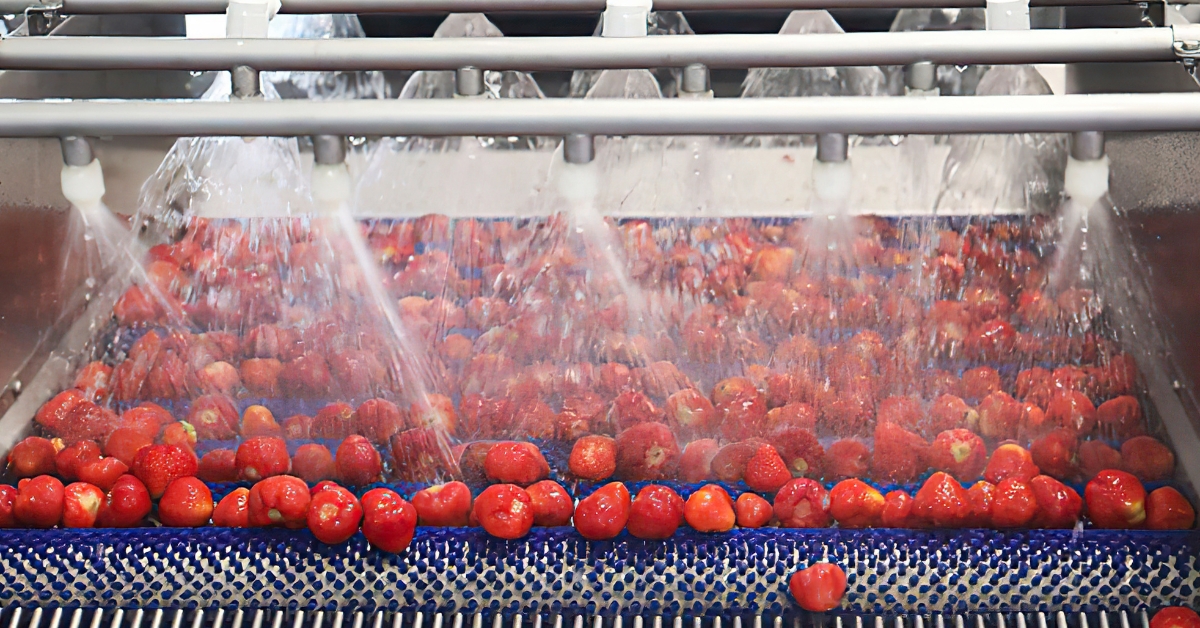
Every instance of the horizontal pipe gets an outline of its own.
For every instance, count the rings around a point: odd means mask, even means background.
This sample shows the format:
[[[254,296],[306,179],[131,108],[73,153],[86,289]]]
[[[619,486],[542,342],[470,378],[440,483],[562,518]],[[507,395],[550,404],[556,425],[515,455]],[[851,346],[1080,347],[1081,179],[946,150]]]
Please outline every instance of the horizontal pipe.
[[[236,101],[232,102],[148,101],[0,102],[0,137],[131,136],[230,136],[373,135],[399,136],[492,135],[564,135],[577,133],[602,135],[800,134],[805,133],[892,134],[991,133],[1103,131],[1200,131],[1200,93],[1044,96],[983,96],[931,99],[867,97],[783,98],[694,100],[595,100],[573,99],[519,100],[466,100]]]
[[[408,13],[538,11],[584,11],[597,12],[605,9],[605,0],[283,0],[281,12],[297,14],[341,13]],[[659,0],[653,5],[656,10],[707,10],[876,8],[883,9],[914,8],[965,8],[986,6],[986,0]],[[70,14],[158,13],[224,13],[227,0],[64,0],[63,12]],[[1136,0],[1031,0],[1031,6],[1137,5]]]
[[[711,67],[811,67],[865,65],[902,65],[923,61],[950,64],[999,64],[1163,61],[1175,60],[1171,28],[1155,28],[1006,31],[948,31],[791,35],[705,35],[678,37],[616,38],[578,37],[550,38],[295,39],[291,40],[161,39],[131,37],[41,38],[11,38],[0,41],[0,69],[44,70],[155,69],[162,70],[225,70],[242,64],[261,70],[450,70],[470,66],[493,70],[528,70],[677,67],[698,63]]]

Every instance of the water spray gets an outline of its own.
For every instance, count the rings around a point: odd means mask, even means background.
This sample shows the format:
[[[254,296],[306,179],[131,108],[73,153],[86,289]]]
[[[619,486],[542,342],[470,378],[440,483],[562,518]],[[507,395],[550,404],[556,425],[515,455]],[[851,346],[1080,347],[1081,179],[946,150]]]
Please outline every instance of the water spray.
[[[817,135],[817,149],[812,171],[814,195],[818,211],[822,214],[835,214],[847,206],[851,188],[851,167],[848,156],[848,137],[844,134],[830,133]]]
[[[349,204],[352,197],[352,188],[350,175],[345,161],[347,152],[345,137],[329,135],[321,135],[312,137],[315,161],[313,166],[311,188],[317,213],[332,213]]]

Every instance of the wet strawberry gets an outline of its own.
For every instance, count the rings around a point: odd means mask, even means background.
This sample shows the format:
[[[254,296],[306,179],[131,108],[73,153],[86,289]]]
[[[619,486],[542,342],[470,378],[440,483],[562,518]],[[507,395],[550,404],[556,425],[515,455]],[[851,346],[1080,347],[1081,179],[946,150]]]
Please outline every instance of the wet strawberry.
[[[859,528],[876,527],[881,523],[885,500],[883,495],[876,489],[857,479],[847,479],[836,484],[829,494],[829,513],[842,528]]]
[[[669,423],[677,434],[682,438],[711,434],[716,427],[718,418],[716,410],[708,398],[694,388],[686,388],[671,395],[666,401],[666,415]]]
[[[1079,436],[1089,435],[1095,428],[1097,423],[1097,415],[1095,407],[1085,394],[1077,390],[1064,390],[1051,399],[1046,409],[1046,419],[1050,423],[1072,431]]]
[[[1153,530],[1184,530],[1191,529],[1195,523],[1195,510],[1185,497],[1177,490],[1171,487],[1162,487],[1150,492],[1146,499],[1146,515],[1145,528]]]
[[[342,441],[335,454],[335,465],[338,477],[342,483],[351,486],[363,486],[380,480],[382,472],[382,460],[380,455],[371,443],[365,437],[358,435],[351,435]]]
[[[774,493],[792,478],[792,474],[775,448],[770,445],[761,445],[747,463],[744,479],[745,483],[753,490],[765,493]]]
[[[98,512],[105,499],[104,491],[94,485],[83,482],[77,482],[67,485],[64,489],[62,519],[62,526],[69,528],[90,528],[95,526]]]
[[[127,410],[121,414],[117,429],[130,429],[140,432],[152,441],[157,439],[164,426],[175,421],[173,416],[162,407],[152,403],[146,402]]]
[[[283,428],[277,423],[274,416],[268,408],[260,405],[251,405],[243,412],[241,431],[242,438],[266,437],[273,437],[280,438],[284,436]]]
[[[901,483],[911,482],[926,470],[929,444],[919,436],[890,423],[881,423],[876,426],[874,433],[874,448],[871,469],[872,476],[879,481]]]
[[[735,483],[743,479],[748,462],[766,441],[759,439],[752,439],[729,444],[720,448],[711,459],[710,464],[711,475],[722,482]]]
[[[993,441],[1001,441],[1017,437],[1023,409],[1023,405],[1002,391],[996,391],[981,400],[977,408],[976,427],[980,435]]]
[[[237,410],[232,400],[224,395],[211,394],[200,396],[193,400],[186,420],[194,427],[198,440],[227,440],[236,437],[238,429],[239,417]]]
[[[496,484],[486,488],[475,500],[472,510],[475,518],[488,534],[500,538],[511,540],[526,536],[534,522],[534,510],[529,494],[522,488],[513,484]]]
[[[198,470],[198,462],[194,453],[187,449],[176,445],[153,445],[141,449],[130,466],[132,473],[145,485],[151,496],[156,499],[161,496],[170,482],[181,477],[195,475]]]
[[[910,527],[914,524],[912,513],[914,500],[907,492],[900,490],[895,490],[885,494],[885,502],[881,517],[881,523],[884,527],[893,528],[903,528]]]
[[[684,517],[689,526],[700,532],[715,533],[725,532],[733,528],[736,522],[736,514],[733,501],[725,490],[716,484],[708,484],[693,492],[686,501],[684,507]]]
[[[1084,480],[1090,479],[1101,471],[1108,469],[1119,469],[1123,467],[1121,453],[1102,441],[1096,440],[1089,440],[1079,444],[1078,450],[1079,470]]]
[[[804,609],[811,612],[827,612],[840,606],[847,586],[847,576],[841,568],[829,563],[820,563],[796,572],[789,580],[789,590],[794,600]]]
[[[993,484],[997,484],[1003,480],[1012,477],[1029,480],[1038,475],[1041,471],[1034,462],[1031,453],[1022,447],[1014,443],[1003,443],[993,452],[983,473],[984,479]]]
[[[940,433],[934,441],[930,450],[930,466],[937,470],[946,472],[961,481],[972,481],[978,478],[985,468],[987,461],[987,453],[985,444],[978,436],[966,429],[956,429]]]
[[[195,430],[193,426],[186,422],[176,422],[167,425],[163,430],[160,440],[161,443],[165,444],[178,445],[190,449],[195,447],[197,440]]]
[[[86,365],[77,375],[73,387],[83,392],[92,401],[98,403],[109,395],[109,383],[111,382],[113,368],[99,361],[93,361]]]
[[[318,439],[341,440],[352,434],[358,433],[358,424],[356,415],[353,407],[345,403],[335,403],[324,406],[313,418],[310,429],[310,437]]]
[[[139,451],[154,444],[153,438],[148,437],[142,432],[135,429],[125,428],[119,428],[111,433],[104,444],[104,455],[116,458],[127,465],[132,465]]]
[[[616,537],[624,528],[629,518],[631,510],[631,497],[623,483],[613,482],[602,487],[580,500],[575,509],[573,520],[574,526],[581,536],[590,540],[606,540]]]
[[[781,526],[799,528],[815,528],[826,527],[830,524],[829,503],[829,496],[822,485],[814,480],[806,478],[792,479],[777,492],[774,502],[774,513]]]
[[[56,459],[59,452],[50,440],[34,436],[30,436],[17,443],[8,454],[8,466],[13,475],[19,478],[27,478],[55,473],[57,469]]]
[[[922,486],[914,498],[913,513],[923,521],[940,528],[961,528],[971,520],[972,505],[965,489],[951,476],[943,472],[935,472]]]
[[[1044,474],[1059,479],[1071,479],[1077,476],[1079,472],[1077,452],[1078,448],[1078,441],[1073,430],[1057,429],[1036,440],[1031,444],[1030,451],[1034,462]]]
[[[1163,608],[1156,613],[1150,623],[1150,628],[1200,628],[1200,615],[1195,611],[1185,607],[1178,606]]]
[[[234,465],[238,474],[238,478],[250,482],[257,482],[261,479],[273,476],[280,476],[292,470],[292,460],[288,455],[288,444],[281,438],[266,436],[259,436],[242,441],[238,448],[238,452],[234,460]]]
[[[762,497],[754,493],[747,492],[740,495],[735,502],[736,520],[738,526],[744,528],[759,528],[765,526],[770,522],[774,515],[772,504]]]
[[[1034,491],[1029,481],[1015,477],[1010,477],[997,484],[993,505],[992,523],[998,528],[1018,528],[1027,526],[1034,518],[1038,510],[1038,502]]]
[[[712,461],[720,448],[716,440],[712,439],[700,439],[688,443],[681,454],[678,475],[681,481],[689,483],[698,483],[707,481],[714,478],[712,471]]]
[[[440,527],[466,527],[472,507],[472,497],[470,489],[466,484],[457,481],[433,486],[420,490],[413,495],[412,504],[416,510],[420,525]]]
[[[951,394],[943,394],[934,400],[930,408],[927,423],[921,433],[931,437],[935,436],[943,431],[965,427],[978,422],[978,412],[959,397]]]
[[[626,391],[619,394],[614,400],[609,410],[608,421],[618,432],[640,424],[665,421],[665,415],[647,396],[640,392],[634,391]]]
[[[338,474],[333,455],[325,445],[310,443],[298,447],[292,461],[292,473],[311,485],[323,480],[330,480],[338,476]]]
[[[98,458],[79,467],[78,480],[98,486],[103,490],[110,490],[118,479],[129,472],[129,467],[116,458]]]
[[[1142,527],[1146,518],[1146,492],[1140,481],[1132,474],[1116,470],[1106,470],[1096,475],[1085,487],[1085,499],[1088,516],[1096,527],[1110,529],[1129,529]]]
[[[50,528],[58,525],[62,517],[64,504],[64,486],[58,479],[48,475],[44,475],[33,478],[23,479],[19,482],[13,508],[15,519],[23,526],[33,528]]]
[[[1096,416],[1100,433],[1109,438],[1124,439],[1139,435],[1144,431],[1143,422],[1143,415],[1137,398],[1129,395],[1122,395],[1106,401],[1096,408]]]
[[[795,427],[788,427],[769,433],[768,439],[781,457],[792,477],[819,477],[823,476],[827,455],[816,436],[811,430]]]
[[[206,525],[212,516],[214,509],[213,495],[203,481],[195,477],[181,477],[170,483],[158,503],[158,517],[164,525],[172,527],[197,527]]]
[[[1000,390],[1001,386],[1000,376],[994,368],[984,366],[964,371],[962,378],[962,388],[964,400],[981,400],[992,393]]]
[[[534,525],[548,527],[569,525],[574,509],[574,502],[562,486],[551,480],[544,480],[531,485],[527,490],[532,504],[534,515]]]
[[[1053,478],[1042,474],[1033,478],[1030,483],[1037,501],[1038,511],[1032,522],[1032,526],[1049,529],[1069,529],[1074,528],[1083,511],[1083,500],[1073,489]]]
[[[495,445],[489,449],[484,461],[484,470],[490,480],[497,482],[528,486],[549,476],[549,465],[536,445],[526,442],[502,442]]]
[[[67,447],[57,453],[55,460],[55,467],[57,475],[65,481],[73,481],[77,479],[80,468],[84,465],[99,459],[101,455],[100,447],[95,442],[88,440],[84,440]]]
[[[376,398],[367,400],[360,405],[355,412],[362,435],[372,442],[385,443],[396,433],[406,426],[404,417],[399,407],[395,404],[385,399]]]
[[[633,500],[626,526],[631,535],[639,539],[658,540],[669,538],[684,521],[685,502],[674,490],[664,486],[650,485],[642,489]]]
[[[364,494],[361,501],[363,512],[362,529],[364,535],[371,545],[385,552],[398,553],[407,548],[412,541],[417,523],[416,509],[392,490],[384,488],[376,488]]]
[[[242,383],[251,396],[269,398],[280,397],[279,382],[280,375],[283,369],[283,364],[276,358],[250,358],[242,361],[239,368],[239,375]]]
[[[320,542],[328,544],[336,544],[344,542],[356,533],[363,518],[363,509],[358,500],[351,492],[339,486],[332,485],[312,495],[307,515],[307,527]]]
[[[1138,436],[1125,441],[1121,447],[1121,457],[1122,469],[1137,476],[1141,480],[1148,482],[1161,481],[1169,478],[1173,475],[1175,464],[1175,458],[1171,450],[1153,437],[1145,436]]]
[[[825,476],[832,480],[867,477],[870,470],[871,451],[864,442],[854,439],[843,439],[832,443],[825,453]]]
[[[239,475],[236,463],[236,451],[227,449],[215,449],[204,454],[198,464],[197,476],[207,482],[229,482],[236,481]]]
[[[597,435],[588,435],[577,440],[573,446],[568,461],[568,468],[572,475],[585,480],[600,481],[612,476],[616,468],[616,441],[610,437]]]
[[[116,479],[108,491],[97,515],[97,527],[135,527],[142,523],[149,514],[152,507],[151,497],[145,485],[136,476],[125,474]]]
[[[981,480],[972,485],[966,492],[971,505],[971,514],[966,525],[973,528],[987,528],[993,526],[994,505],[996,493],[996,486],[988,481]]]
[[[223,498],[214,509],[212,516],[212,521],[215,526],[222,527],[234,527],[245,528],[250,526],[248,517],[249,513],[248,507],[249,489],[238,487]]]
[[[250,490],[247,500],[248,521],[250,526],[258,527],[280,525],[292,529],[303,528],[307,522],[307,513],[311,499],[309,488],[301,479],[290,476],[281,475],[266,478],[256,483]]]
[[[680,451],[673,435],[668,427],[659,423],[643,423],[632,427],[618,434],[616,441],[617,451],[616,462],[617,476],[623,479],[633,481],[649,481],[674,478],[677,470]]]
[[[90,403],[88,397],[84,392],[74,389],[70,389],[60,393],[42,405],[35,415],[35,421],[53,435],[60,435],[64,433],[67,427],[66,422],[77,406]]]
[[[305,415],[294,415],[285,420],[282,425],[283,433],[284,438],[289,440],[306,439],[311,438],[311,430],[312,418]]]
[[[14,487],[6,485],[0,485],[0,529],[11,528],[17,527],[18,523],[14,515],[15,501],[19,491]]]

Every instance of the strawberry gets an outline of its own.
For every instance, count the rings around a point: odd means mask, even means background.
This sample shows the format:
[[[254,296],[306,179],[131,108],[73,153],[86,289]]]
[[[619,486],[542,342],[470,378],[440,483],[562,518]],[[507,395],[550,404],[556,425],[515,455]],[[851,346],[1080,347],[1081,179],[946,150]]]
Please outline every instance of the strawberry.
[[[151,496],[156,499],[162,496],[168,485],[175,479],[196,474],[198,470],[198,462],[195,455],[189,449],[176,445],[153,445],[139,450],[131,466],[133,474],[144,483]]]
[[[764,493],[772,493],[776,491],[792,478],[787,466],[774,447],[770,445],[761,445],[747,463],[744,479],[745,483],[753,490]]]

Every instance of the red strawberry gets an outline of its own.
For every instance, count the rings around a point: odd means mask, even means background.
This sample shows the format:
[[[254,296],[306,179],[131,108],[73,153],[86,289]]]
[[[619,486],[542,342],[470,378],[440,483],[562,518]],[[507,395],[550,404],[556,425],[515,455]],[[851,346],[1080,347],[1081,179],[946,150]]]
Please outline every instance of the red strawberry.
[[[110,490],[119,478],[128,473],[129,467],[116,458],[109,457],[94,460],[81,466],[78,473],[79,480],[95,485],[104,490]]]
[[[168,485],[175,479],[196,474],[198,470],[198,462],[194,453],[187,449],[176,445],[152,445],[139,451],[131,467],[133,474],[145,485],[151,496],[156,499],[162,496]]]
[[[753,490],[764,493],[774,493],[792,478],[787,466],[773,446],[769,445],[761,445],[747,463],[744,479],[745,483]]]

